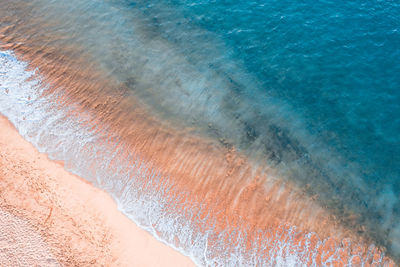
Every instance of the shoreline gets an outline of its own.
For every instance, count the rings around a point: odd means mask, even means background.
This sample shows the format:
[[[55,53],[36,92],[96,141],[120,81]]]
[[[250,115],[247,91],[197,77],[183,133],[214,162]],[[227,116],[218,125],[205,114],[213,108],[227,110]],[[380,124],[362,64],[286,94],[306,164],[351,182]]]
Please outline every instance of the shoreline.
[[[204,240],[205,248],[212,248],[216,262],[220,253],[234,255],[234,247],[228,239],[239,240],[239,233],[250,233],[238,248],[244,262],[253,248],[258,256],[253,261],[282,265],[297,262],[320,265],[331,258],[338,264],[359,264],[366,262],[393,264],[380,249],[363,242],[359,238],[337,224],[336,219],[301,192],[294,185],[281,183],[266,169],[255,166],[234,149],[221,148],[208,140],[169,128],[151,115],[123,92],[126,88],[115,86],[108,88],[97,71],[87,69],[84,76],[76,76],[74,71],[69,75],[59,73],[58,62],[47,62],[46,57],[33,56],[20,47],[15,50],[25,62],[29,62],[29,69],[37,65],[40,70],[39,79],[52,88],[39,96],[27,88],[39,89],[28,84],[18,99],[27,97],[30,105],[29,109],[33,116],[27,116],[7,111],[8,103],[4,102],[6,114],[22,131],[24,136],[42,149],[48,144],[57,140],[63,146],[75,147],[73,161],[65,154],[56,158],[66,161],[66,165],[79,162],[81,158],[88,159],[90,154],[99,153],[90,146],[83,149],[81,143],[75,143],[63,138],[58,139],[60,132],[50,128],[43,129],[39,141],[34,138],[38,133],[36,127],[30,123],[37,120],[36,115],[45,110],[54,126],[53,114],[47,113],[39,99],[46,98],[55,93],[50,101],[57,104],[50,107],[52,111],[68,107],[67,117],[77,121],[82,125],[91,129],[89,134],[95,134],[97,147],[106,154],[112,156],[107,168],[102,167],[106,159],[100,153],[98,161],[78,163],[82,169],[88,169],[88,173],[75,172],[111,194],[114,198],[115,192],[121,196],[127,192],[118,187],[120,183],[133,188],[153,188],[157,193],[148,195],[153,199],[159,197],[168,202],[167,213],[157,214],[165,218],[166,214],[177,214],[184,217],[196,234],[201,238],[214,222],[213,238]],[[174,247],[189,248],[187,253],[205,265],[195,252],[188,247],[202,240],[194,239],[181,243],[179,238],[165,240]],[[17,65],[17,69],[10,73],[22,82],[37,77],[25,72],[26,66]],[[128,217],[141,212],[142,206],[136,206],[136,210],[125,211]],[[18,88],[10,87],[15,90],[6,91],[6,99],[10,96],[10,101]],[[123,201],[141,201],[132,195],[124,196]],[[130,155],[130,150],[140,154],[140,162]],[[130,183],[131,175],[139,175],[136,184]],[[17,103],[13,110],[25,110],[25,106]],[[154,179],[148,179],[149,171],[158,173]],[[283,263],[279,261],[281,253],[288,254]],[[68,128],[56,117],[61,130]],[[112,137],[117,137],[122,140],[117,147]],[[174,185],[172,190],[163,191],[166,185]],[[44,222],[49,215],[48,210],[42,214]],[[93,92],[97,92],[95,100],[88,96]],[[172,221],[159,221],[163,227]],[[203,211],[198,207],[201,202],[205,203]],[[57,71],[48,73],[50,65]],[[92,255],[109,255],[101,251]],[[85,77],[94,77],[89,84]],[[98,172],[104,172],[99,182]],[[229,262],[230,258],[219,258],[223,261]],[[106,135],[102,135],[105,128],[109,129]],[[122,153],[120,149],[123,142],[125,147]],[[118,179],[108,179],[116,174]],[[104,248],[96,246],[91,250]],[[116,192],[109,187],[117,187]],[[194,208],[189,213],[187,207]],[[232,233],[231,237],[222,233]],[[82,137],[73,135],[77,140]],[[78,169],[69,167],[74,172]],[[148,218],[155,218],[143,213]],[[39,64],[38,59],[45,60]],[[120,204],[118,197],[114,200]],[[226,196],[221,200],[220,195]],[[107,261],[108,257],[100,260]],[[16,48],[10,45],[9,49]]]
[[[66,171],[60,162],[50,160],[46,155],[37,151],[35,147],[23,138],[7,118],[0,114],[0,187],[0,222],[11,219],[17,225],[27,225],[24,229],[18,228],[21,233],[9,233],[5,235],[6,239],[2,243],[3,253],[9,250],[28,252],[27,248],[20,248],[27,245],[16,242],[20,236],[29,234],[33,237],[27,239],[35,244],[28,244],[33,248],[42,247],[49,259],[57,266],[56,262],[63,266],[84,266],[88,265],[109,266],[166,266],[194,266],[193,262],[187,257],[158,240],[149,233],[139,227],[118,210],[117,204],[110,196],[83,179]],[[21,262],[17,253],[13,259],[8,258],[8,263],[16,263]],[[30,260],[35,261],[35,255],[28,254]],[[5,219],[5,213],[10,215]],[[41,256],[37,263],[45,256]],[[4,264],[0,259],[0,265]]]

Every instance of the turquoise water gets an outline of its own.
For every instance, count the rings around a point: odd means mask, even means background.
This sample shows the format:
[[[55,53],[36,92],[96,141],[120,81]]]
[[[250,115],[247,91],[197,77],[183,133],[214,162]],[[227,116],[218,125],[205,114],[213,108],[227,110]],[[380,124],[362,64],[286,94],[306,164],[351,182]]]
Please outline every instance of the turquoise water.
[[[205,134],[220,141],[225,146],[234,146],[257,162],[275,167],[285,179],[295,182],[328,209],[337,215],[343,223],[352,227],[363,225],[365,230],[357,230],[359,234],[372,238],[379,245],[384,245],[394,257],[400,258],[400,99],[400,4],[395,1],[346,2],[342,1],[154,1],[95,0],[91,1],[72,0],[68,1],[33,0],[28,13],[23,16],[52,21],[45,29],[33,24],[31,28],[66,36],[62,41],[82,45],[102,68],[130,88],[134,94],[158,115],[180,127],[189,127],[198,134]]]
[[[224,125],[217,135],[221,135],[250,153],[262,150],[257,156],[277,165],[285,174],[301,184],[313,184],[313,193],[321,195],[321,201],[327,206],[334,209],[340,206],[338,214],[343,216],[343,210],[349,209],[360,214],[359,222],[368,225],[375,238],[399,251],[400,191],[400,74],[400,4],[394,1],[345,2],[329,1],[308,2],[297,1],[114,1],[115,5],[138,12],[144,16],[143,22],[151,32],[167,40],[194,66],[201,72],[207,73],[211,70],[226,81],[223,87],[214,90],[227,90],[232,98],[223,99],[218,111],[233,122],[228,126]],[[194,108],[190,108],[185,114],[191,114]],[[207,91],[207,87],[194,89]]]
[[[305,3],[301,1],[157,1],[147,2],[127,1],[127,8],[139,9],[146,15],[148,25],[156,28],[156,32],[175,44],[182,50],[186,57],[196,61],[203,49],[197,42],[203,43],[218,38],[225,46],[219,58],[207,58],[210,67],[222,72],[228,76],[232,75],[223,64],[223,57],[240,62],[246,71],[257,79],[257,87],[241,84],[241,78],[230,77],[237,85],[230,88],[257,98],[271,95],[288,104],[295,115],[300,114],[310,134],[318,135],[326,145],[336,150],[347,160],[360,164],[363,170],[363,180],[374,185],[377,181],[392,184],[398,194],[400,187],[398,157],[399,153],[400,129],[400,68],[399,64],[400,54],[400,5],[394,1],[350,2],[322,1],[314,3]],[[197,31],[197,27],[208,30],[196,35],[191,33]]]

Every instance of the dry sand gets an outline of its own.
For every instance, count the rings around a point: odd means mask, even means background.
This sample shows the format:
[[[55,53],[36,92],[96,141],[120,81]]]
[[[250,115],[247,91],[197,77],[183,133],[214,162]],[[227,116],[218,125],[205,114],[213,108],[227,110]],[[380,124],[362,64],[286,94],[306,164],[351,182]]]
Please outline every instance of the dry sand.
[[[22,138],[8,120],[0,115],[0,266],[156,266],[194,266],[193,261],[166,245],[157,240],[147,232],[138,227],[118,210],[114,201],[104,192],[94,187],[79,177],[69,173],[63,168],[62,164],[49,160],[45,154],[40,153],[29,143]]]

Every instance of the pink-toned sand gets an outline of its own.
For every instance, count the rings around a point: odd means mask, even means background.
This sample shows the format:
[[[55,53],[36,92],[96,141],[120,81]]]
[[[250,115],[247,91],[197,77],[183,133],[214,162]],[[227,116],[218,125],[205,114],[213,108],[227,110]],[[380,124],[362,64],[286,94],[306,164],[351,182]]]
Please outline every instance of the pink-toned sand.
[[[187,257],[157,240],[147,232],[141,229],[121,213],[111,198],[105,193],[89,184],[79,177],[69,173],[63,168],[62,164],[49,160],[45,154],[40,153],[29,143],[22,138],[8,120],[0,115],[0,254],[0,266],[160,266],[194,266],[193,262]]]

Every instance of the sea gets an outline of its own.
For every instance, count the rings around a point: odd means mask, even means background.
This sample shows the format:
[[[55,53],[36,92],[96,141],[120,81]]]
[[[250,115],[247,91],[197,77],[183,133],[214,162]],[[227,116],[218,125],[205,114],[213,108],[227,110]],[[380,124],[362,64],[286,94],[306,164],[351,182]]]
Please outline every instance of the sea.
[[[0,0],[0,113],[7,117],[24,137],[52,159],[64,161],[67,169],[109,193],[127,216],[158,239],[190,257],[199,266],[364,266],[389,266],[400,262],[400,2],[391,0],[351,1],[252,0],[246,1],[218,0],[28,0]]]

